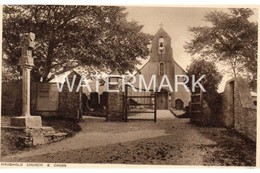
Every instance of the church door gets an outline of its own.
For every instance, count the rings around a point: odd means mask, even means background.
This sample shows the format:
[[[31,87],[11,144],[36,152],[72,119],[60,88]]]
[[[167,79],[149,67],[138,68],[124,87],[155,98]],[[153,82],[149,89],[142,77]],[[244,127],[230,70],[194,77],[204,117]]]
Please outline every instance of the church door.
[[[157,95],[157,104],[156,102],[157,106],[157,109],[161,109],[160,110],[164,109],[168,109],[168,92],[158,92]]]

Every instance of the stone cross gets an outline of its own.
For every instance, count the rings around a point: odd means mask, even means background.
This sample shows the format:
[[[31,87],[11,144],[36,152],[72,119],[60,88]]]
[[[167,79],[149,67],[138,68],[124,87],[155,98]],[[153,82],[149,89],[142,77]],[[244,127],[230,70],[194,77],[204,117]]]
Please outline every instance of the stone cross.
[[[32,52],[35,46],[35,41],[34,43],[35,38],[35,34],[30,32],[31,33],[28,33],[20,34],[20,41],[21,53],[22,51],[21,57],[19,60],[19,64],[22,68],[22,76],[23,74],[22,81],[22,116],[30,116],[30,72],[34,65],[32,54]]]
[[[21,66],[22,70],[22,115],[18,117],[12,117],[10,120],[10,125],[15,127],[32,128],[36,128],[42,127],[42,123],[41,116],[31,116],[30,111],[30,72],[34,65],[32,54],[32,52],[35,46],[35,41],[34,43],[35,38],[35,34],[33,33],[23,33],[25,34],[20,34],[20,38],[21,56],[19,60],[19,65]]]
[[[162,27],[163,27],[162,21],[159,26]]]

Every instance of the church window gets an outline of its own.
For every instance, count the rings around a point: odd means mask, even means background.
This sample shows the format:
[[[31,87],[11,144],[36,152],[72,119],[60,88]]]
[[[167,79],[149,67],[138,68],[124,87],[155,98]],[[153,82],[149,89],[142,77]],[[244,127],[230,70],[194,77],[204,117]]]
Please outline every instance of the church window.
[[[164,69],[165,64],[164,63],[160,63],[160,69],[159,73],[161,73],[158,75],[163,76],[164,75],[165,67]]]
[[[159,39],[159,53],[162,54],[164,53],[164,39],[165,38],[161,37]]]

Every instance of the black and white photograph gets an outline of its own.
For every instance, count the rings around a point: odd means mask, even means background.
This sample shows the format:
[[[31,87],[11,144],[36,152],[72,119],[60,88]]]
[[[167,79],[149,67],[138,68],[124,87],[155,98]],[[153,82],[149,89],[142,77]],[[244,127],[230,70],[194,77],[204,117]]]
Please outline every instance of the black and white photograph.
[[[257,146],[257,68],[258,46],[258,6],[227,6],[223,7],[205,6],[148,6],[88,5],[18,5],[2,5],[2,12],[1,117],[1,166],[34,165],[44,167],[68,167],[72,164],[99,166],[106,165],[140,166],[159,165],[184,166],[257,167]]]

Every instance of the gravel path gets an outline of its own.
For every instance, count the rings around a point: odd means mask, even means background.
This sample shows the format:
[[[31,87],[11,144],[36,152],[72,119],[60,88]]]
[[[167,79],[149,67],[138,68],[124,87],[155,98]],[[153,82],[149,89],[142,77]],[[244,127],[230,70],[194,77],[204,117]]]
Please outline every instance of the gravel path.
[[[152,121],[136,120],[131,120],[127,123],[121,122],[106,122],[101,118],[85,118],[81,123],[82,131],[73,137],[54,143],[37,147],[29,151],[17,153],[17,154],[4,157],[0,160],[5,161],[34,162],[76,163],[115,163],[138,164],[160,164],[183,165],[245,165],[250,166],[255,164],[255,155],[254,144],[248,145],[248,141],[242,139],[239,135],[227,133],[227,130],[223,128],[203,128],[190,124],[189,119],[177,119],[168,111],[158,111],[158,120],[156,124]],[[243,153],[239,155],[235,152],[229,152],[237,148],[239,144],[246,147],[247,153]],[[238,145],[221,146],[222,137],[225,143],[238,144]],[[221,157],[222,153],[226,154],[221,159],[215,158],[216,154]],[[143,116],[137,115],[138,119]]]

